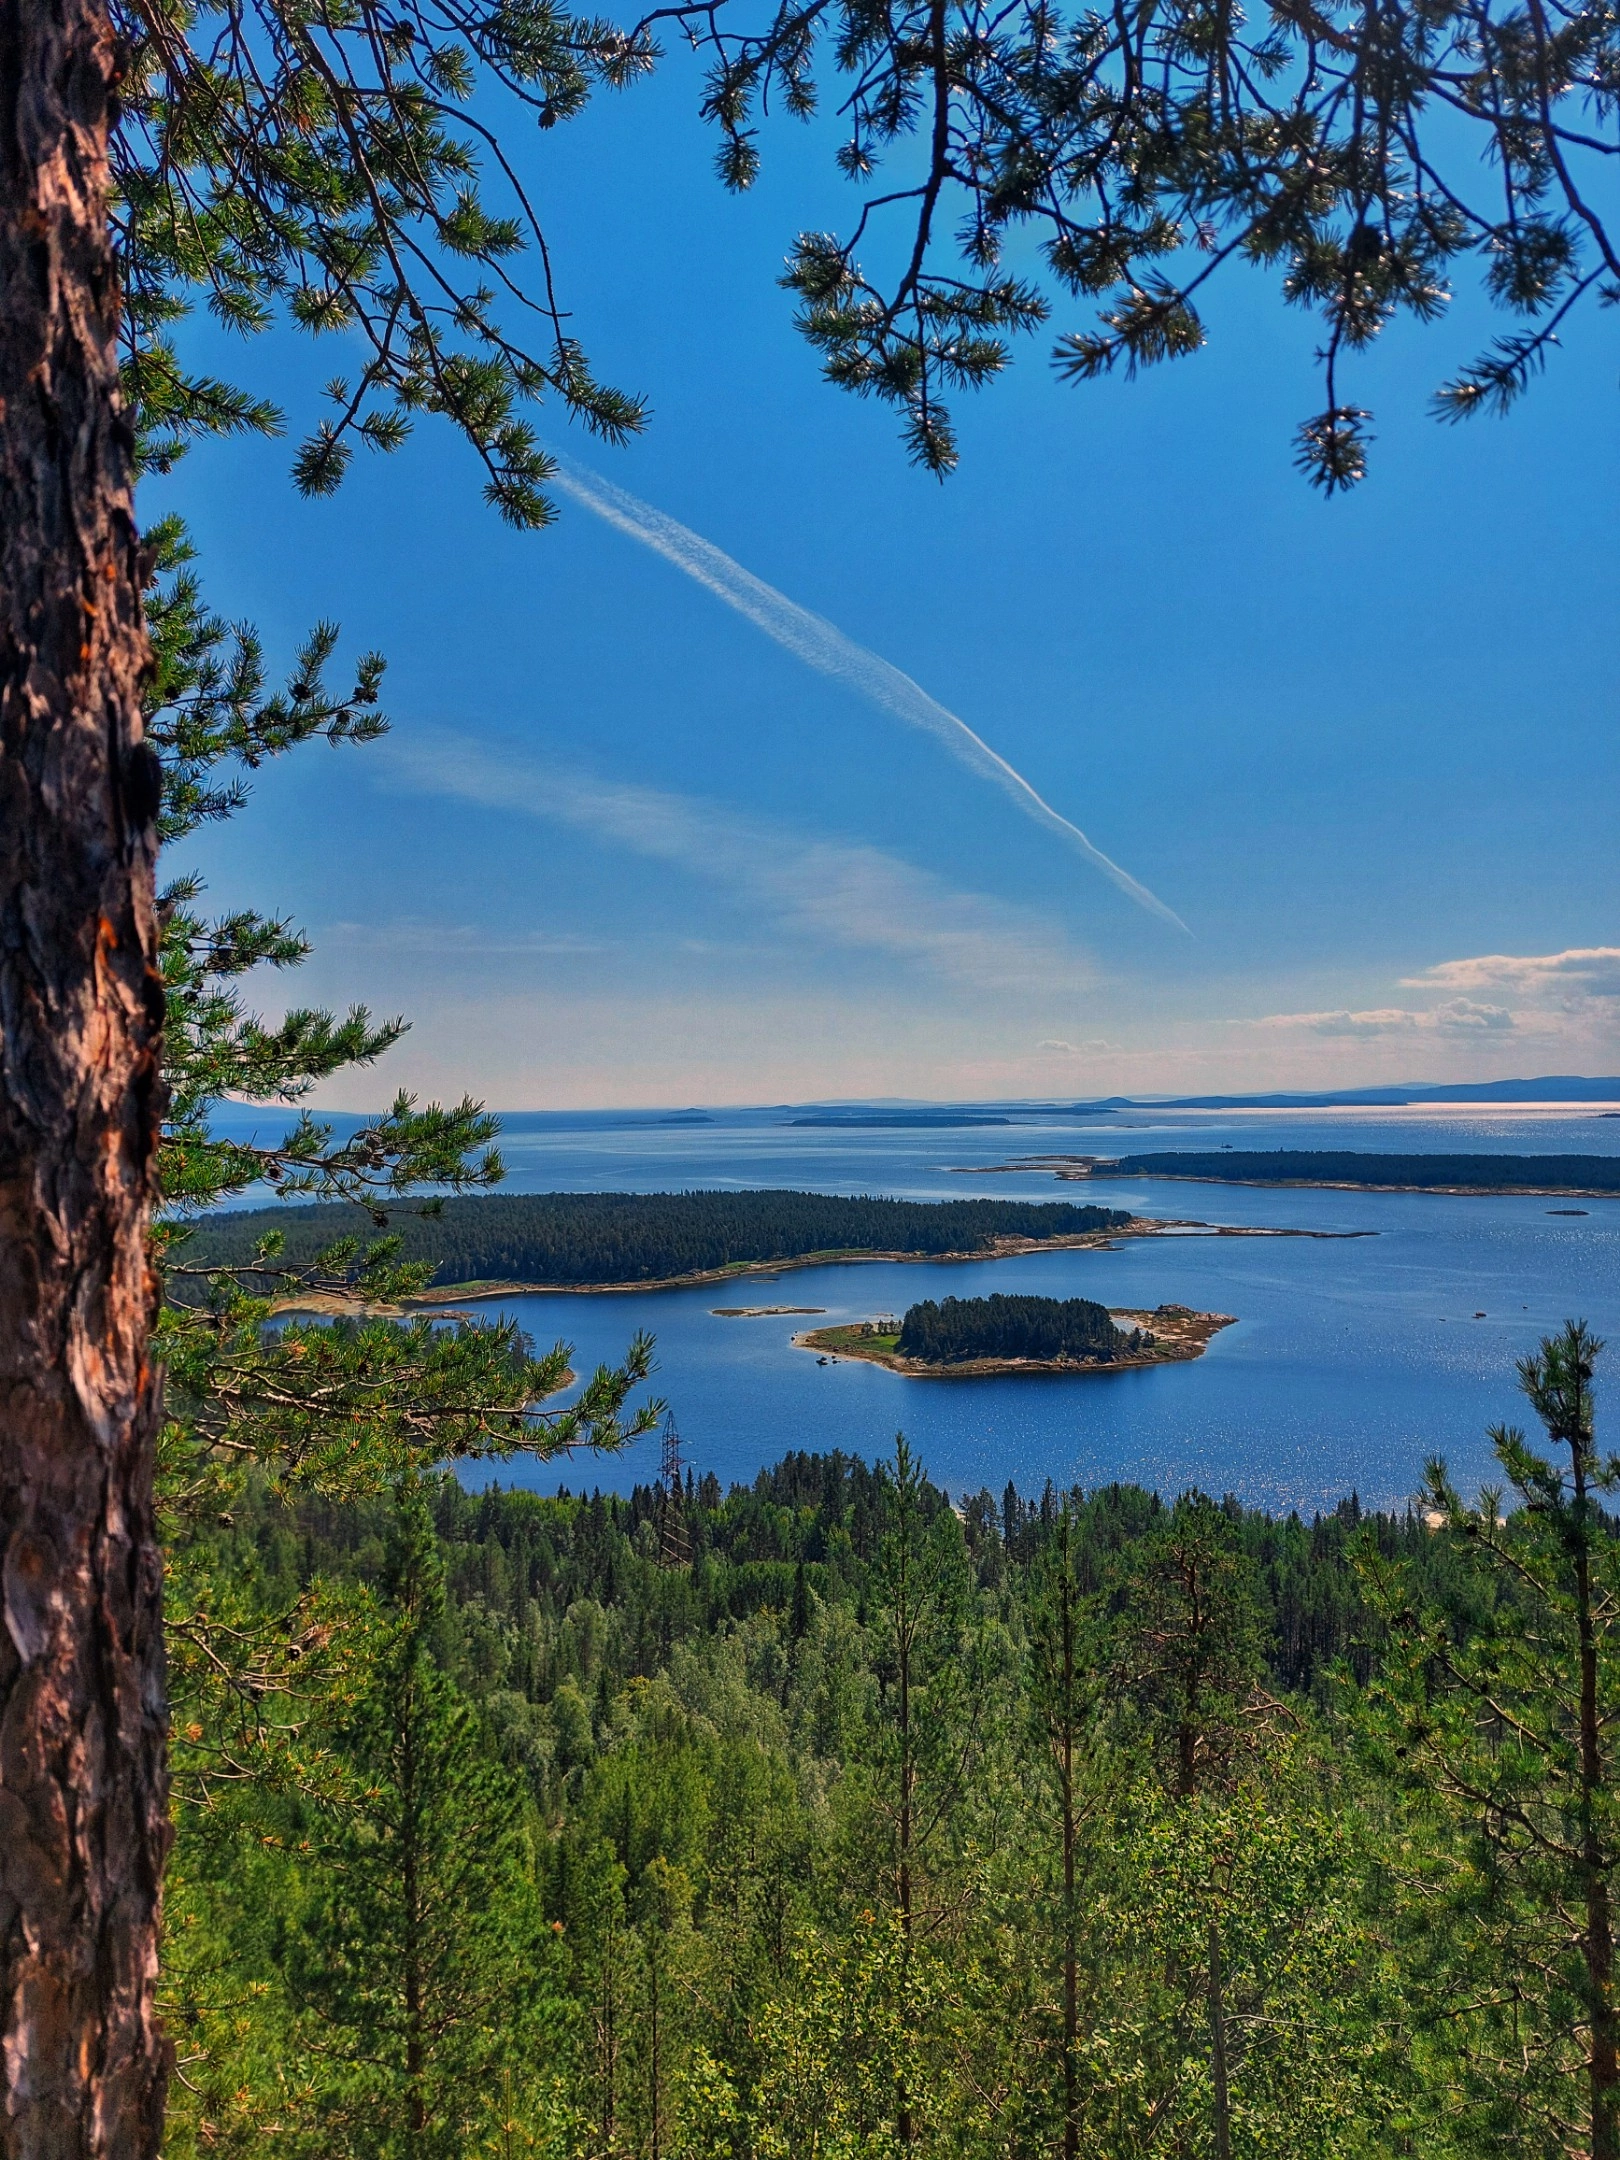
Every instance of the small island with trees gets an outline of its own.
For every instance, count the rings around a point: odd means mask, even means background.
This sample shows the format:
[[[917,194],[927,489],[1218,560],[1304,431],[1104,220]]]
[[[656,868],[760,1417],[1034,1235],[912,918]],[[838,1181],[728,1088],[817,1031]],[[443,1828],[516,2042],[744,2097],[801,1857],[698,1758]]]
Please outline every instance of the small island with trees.
[[[929,1300],[911,1306],[900,1321],[884,1318],[810,1331],[795,1337],[796,1345],[824,1355],[866,1359],[912,1377],[967,1377],[1026,1372],[1096,1372],[1198,1358],[1218,1331],[1235,1323],[1235,1316],[1202,1312],[1168,1303],[1150,1311],[1113,1311],[1087,1298],[1060,1300],[1031,1295],[994,1294],[981,1298]]]

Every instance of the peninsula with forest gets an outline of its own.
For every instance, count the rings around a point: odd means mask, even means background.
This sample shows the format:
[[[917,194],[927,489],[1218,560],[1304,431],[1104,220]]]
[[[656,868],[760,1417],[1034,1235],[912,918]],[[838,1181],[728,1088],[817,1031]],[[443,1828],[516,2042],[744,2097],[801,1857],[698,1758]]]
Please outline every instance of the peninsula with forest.
[[[1602,1197],[1620,1195],[1620,1157],[1583,1154],[1534,1155],[1421,1153],[1387,1154],[1355,1150],[1244,1151],[1226,1148],[1215,1151],[1178,1150],[1111,1158],[1089,1155],[1045,1155],[974,1167],[971,1174],[1049,1170],[1059,1181],[1130,1178],[1350,1190],[1386,1190],[1445,1194]]]
[[[248,1284],[275,1296],[289,1271],[321,1272],[322,1259],[344,1240],[398,1239],[401,1260],[432,1266],[422,1302],[436,1303],[497,1290],[624,1291],[723,1281],[736,1276],[839,1261],[975,1259],[1046,1249],[1106,1245],[1118,1237],[1156,1232],[1163,1227],[1120,1209],[1082,1203],[969,1199],[929,1202],[784,1191],[733,1190],[643,1194],[609,1192],[479,1196],[448,1199],[436,1206],[387,1208],[381,1226],[366,1208],[347,1205],[287,1206],[209,1215],[188,1234],[183,1255],[189,1270],[245,1269]],[[271,1239],[261,1285],[254,1282],[252,1263]]]
[[[796,1344],[828,1359],[843,1356],[874,1362],[911,1377],[971,1377],[1023,1373],[1080,1373],[1123,1369],[1197,1358],[1220,1330],[1235,1323],[1235,1316],[1201,1312],[1169,1303],[1150,1311],[1111,1310],[1092,1300],[994,1294],[980,1298],[928,1300],[912,1305],[899,1323],[886,1318],[810,1331],[795,1337]]]

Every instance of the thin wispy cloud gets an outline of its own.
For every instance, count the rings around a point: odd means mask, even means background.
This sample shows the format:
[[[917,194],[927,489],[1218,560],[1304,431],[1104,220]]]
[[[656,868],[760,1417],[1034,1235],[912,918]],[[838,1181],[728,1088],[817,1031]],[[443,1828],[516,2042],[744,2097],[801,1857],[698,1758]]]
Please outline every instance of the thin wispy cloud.
[[[559,822],[719,887],[759,919],[815,944],[881,955],[980,991],[1070,990],[1092,979],[1088,959],[1048,921],[993,897],[962,891],[876,847],[813,837],[706,801],[637,784],[598,780],[522,760],[461,735],[419,735],[408,744],[394,737],[382,755],[398,784]]]
[[[480,925],[443,924],[409,918],[385,922],[338,921],[321,926],[320,942],[359,950],[474,958],[491,957],[564,957],[597,954],[607,949],[607,941],[565,933],[533,932],[497,932]]]
[[[1027,780],[966,724],[892,664],[852,640],[830,622],[785,597],[691,529],[574,462],[560,457],[553,484],[577,503],[672,564],[810,667],[842,684],[899,719],[928,733],[975,775],[995,786],[1029,818],[1051,831],[1143,908],[1185,933],[1187,927],[1169,907],[1094,844],[1076,825],[1052,808]]]

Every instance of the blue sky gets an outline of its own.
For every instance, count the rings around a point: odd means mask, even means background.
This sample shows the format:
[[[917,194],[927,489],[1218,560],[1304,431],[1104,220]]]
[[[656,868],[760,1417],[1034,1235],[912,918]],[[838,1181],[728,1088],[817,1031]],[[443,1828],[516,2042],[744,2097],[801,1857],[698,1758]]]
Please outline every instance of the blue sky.
[[[216,608],[257,621],[277,657],[320,615],[388,656],[389,741],[361,751],[309,748],[261,778],[247,813],[189,849],[216,902],[289,911],[317,944],[300,976],[254,986],[262,1001],[366,1002],[414,1021],[384,1070],[333,1086],[333,1107],[365,1107],[399,1084],[518,1108],[890,1095],[960,1098],[1620,1070],[1620,870],[1616,859],[1619,404],[1614,314],[1581,317],[1548,377],[1510,420],[1442,429],[1425,416],[1429,392],[1490,329],[1466,295],[1437,329],[1399,329],[1353,371],[1352,395],[1376,412],[1373,476],[1350,498],[1324,503],[1292,471],[1292,431],[1317,406],[1313,326],[1255,278],[1218,289],[1204,352],[1132,383],[1058,384],[1038,334],[998,385],[958,407],[963,467],[944,486],[907,466],[890,415],[824,386],[775,280],[792,235],[847,211],[822,135],[777,127],[758,189],[738,200],[715,183],[688,68],[517,144],[578,330],[600,374],[649,398],[647,437],[609,452],[551,416],[549,441],[912,678],[1187,926],[1156,916],[927,727],[782,646],[671,562],[571,500],[550,532],[513,535],[482,504],[473,456],[431,422],[394,458],[362,458],[338,497],[302,504],[290,489],[288,442],[209,445],[143,499],[191,519]],[[330,347],[274,339],[221,355],[199,328],[192,350],[269,384],[299,421],[343,359]]]

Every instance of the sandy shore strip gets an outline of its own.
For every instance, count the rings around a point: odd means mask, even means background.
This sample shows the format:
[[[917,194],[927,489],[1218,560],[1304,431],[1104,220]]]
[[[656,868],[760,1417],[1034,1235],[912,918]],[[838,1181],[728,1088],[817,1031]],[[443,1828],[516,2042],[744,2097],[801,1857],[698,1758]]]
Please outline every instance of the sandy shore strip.
[[[711,1308],[712,1317],[747,1318],[808,1315],[818,1315],[825,1312],[826,1308],[805,1306],[768,1305],[758,1306]]]
[[[1106,1231],[1069,1234],[1043,1239],[1011,1237],[997,1239],[977,1250],[939,1253],[861,1250],[833,1251],[747,1262],[665,1278],[583,1284],[554,1284],[512,1281],[442,1286],[410,1301],[415,1307],[470,1301],[497,1295],[612,1295],[706,1286],[755,1276],[768,1280],[805,1268],[857,1264],[966,1264],[1057,1250],[1116,1250],[1125,1238],[1181,1236],[1342,1240],[1378,1235],[1370,1229],[1331,1231],[1305,1228],[1213,1224],[1202,1220],[1139,1217]]]
[[[733,1263],[721,1268],[629,1282],[558,1283],[500,1280],[444,1285],[399,1302],[362,1305],[331,1291],[294,1294],[273,1304],[273,1312],[398,1317],[442,1306],[513,1296],[625,1295],[730,1283],[753,1277],[769,1280],[806,1268],[856,1264],[965,1264],[1059,1250],[1117,1250],[1123,1239],[1178,1236],[1342,1240],[1378,1235],[1367,1229],[1337,1231],[1272,1226],[1215,1224],[1196,1219],[1133,1217],[1129,1223],[1104,1231],[1070,1234],[1044,1239],[1008,1237],[973,1251],[934,1253],[862,1250],[821,1252],[783,1258]],[[743,1316],[747,1309],[735,1308],[735,1316]]]

